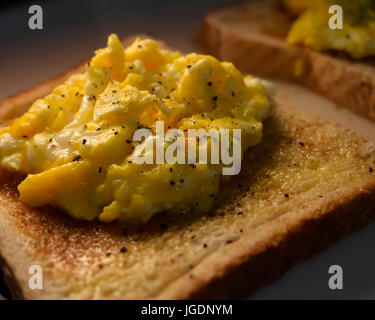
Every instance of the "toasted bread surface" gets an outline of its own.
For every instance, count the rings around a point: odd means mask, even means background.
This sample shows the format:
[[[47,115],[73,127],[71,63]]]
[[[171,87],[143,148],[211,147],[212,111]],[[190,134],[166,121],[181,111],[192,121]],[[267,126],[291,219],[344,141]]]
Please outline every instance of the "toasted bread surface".
[[[222,188],[215,209],[206,215],[159,215],[145,225],[132,229],[117,223],[108,224],[77,221],[50,207],[30,208],[20,202],[16,187],[22,178],[2,171],[0,194],[0,252],[2,268],[14,297],[32,299],[144,299],[232,298],[245,296],[260,286],[276,279],[292,264],[324,248],[341,237],[364,225],[375,217],[375,173],[370,168],[375,168],[375,143],[337,125],[324,122],[316,118],[285,107],[275,106],[264,125],[264,138],[261,144],[246,153],[241,172]],[[44,272],[44,290],[30,290],[28,286],[30,275],[28,271],[31,265],[40,265]]]
[[[266,77],[290,81],[304,85],[326,96],[335,102],[371,119],[375,119],[375,69],[374,58],[363,59],[359,61],[352,60],[342,53],[332,52],[321,53],[299,46],[289,46],[285,40],[293,19],[283,7],[282,0],[256,0],[249,3],[224,8],[208,14],[205,18],[203,26],[202,39],[207,50],[220,58],[234,62],[240,69]]]

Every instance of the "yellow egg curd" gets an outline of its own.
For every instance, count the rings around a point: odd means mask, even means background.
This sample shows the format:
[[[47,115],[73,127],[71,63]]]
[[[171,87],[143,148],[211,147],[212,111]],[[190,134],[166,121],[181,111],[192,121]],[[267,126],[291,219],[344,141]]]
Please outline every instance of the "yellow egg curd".
[[[287,40],[289,44],[301,44],[319,51],[330,50],[335,50],[347,52],[353,58],[358,59],[375,55],[375,1],[371,0],[284,0],[286,8],[298,16],[291,28],[288,35]],[[331,29],[328,22],[334,13],[329,13],[329,8],[333,5],[340,5],[343,11],[343,29]]]
[[[262,137],[262,121],[266,118],[271,103],[262,81],[250,76],[244,78],[232,63],[219,61],[211,56],[193,53],[186,55],[161,48],[158,42],[148,39],[137,39],[125,50],[116,35],[109,35],[107,47],[96,51],[95,55],[87,65],[86,71],[72,76],[46,96],[35,101],[26,113],[13,121],[11,125],[0,128],[0,166],[6,170],[28,175],[18,187],[21,201],[31,206],[52,205],[78,219],[92,220],[96,218],[107,223],[116,219],[128,223],[145,223],[154,215],[165,211],[176,212],[189,211],[206,212],[212,207],[222,179],[222,164],[138,164],[133,161],[134,152],[144,141],[134,141],[133,136],[138,128],[148,128],[155,134],[155,121],[164,121],[165,129],[176,128],[185,131],[192,128],[218,128],[241,129],[242,135],[241,144],[242,152],[259,143]]]

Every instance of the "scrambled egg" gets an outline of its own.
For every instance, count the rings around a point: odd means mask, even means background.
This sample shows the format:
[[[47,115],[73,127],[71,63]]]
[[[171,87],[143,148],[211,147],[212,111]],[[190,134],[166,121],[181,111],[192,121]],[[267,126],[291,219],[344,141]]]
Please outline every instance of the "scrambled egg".
[[[289,11],[299,16],[293,24],[289,32],[287,40],[289,44],[302,44],[319,51],[328,50],[334,50],[345,51],[352,57],[358,59],[369,56],[375,56],[375,1],[371,0],[317,0],[313,1],[307,0],[284,0],[285,5]],[[340,5],[343,10],[343,29],[339,29],[333,30],[329,28],[328,22],[331,17],[328,10],[331,5]]]
[[[184,56],[177,52],[161,49],[158,43],[149,39],[137,39],[125,50],[116,35],[109,35],[107,47],[96,51],[85,72],[74,75],[43,98],[36,100],[25,114],[14,120],[11,125],[0,129],[0,166],[9,171],[27,174],[27,178],[18,186],[21,201],[31,206],[51,205],[61,209],[76,218],[90,220],[97,219],[107,222],[118,219],[130,223],[145,223],[154,215],[164,211],[180,212],[189,211],[205,212],[211,208],[223,177],[221,170],[222,164],[137,164],[132,161],[133,154],[142,142],[133,141],[133,133],[139,128],[150,128],[155,134],[155,121],[163,120],[166,128],[238,128],[242,130],[242,151],[260,142],[262,137],[262,122],[267,115],[270,103],[265,87],[262,82],[250,76],[245,78],[231,63],[218,61],[213,57],[194,53]]]

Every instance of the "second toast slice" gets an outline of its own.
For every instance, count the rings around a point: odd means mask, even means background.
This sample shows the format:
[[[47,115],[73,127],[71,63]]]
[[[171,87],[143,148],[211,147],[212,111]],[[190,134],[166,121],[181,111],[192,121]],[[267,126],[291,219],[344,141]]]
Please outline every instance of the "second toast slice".
[[[335,102],[371,119],[375,119],[375,70],[373,58],[364,59],[355,61],[338,52],[318,52],[301,46],[289,46],[286,41],[287,34],[291,26],[293,19],[283,6],[282,0],[256,0],[249,3],[228,7],[211,12],[205,17],[202,35],[202,39],[207,50],[221,59],[232,61],[242,70],[262,76],[289,81],[304,85],[329,98]]]

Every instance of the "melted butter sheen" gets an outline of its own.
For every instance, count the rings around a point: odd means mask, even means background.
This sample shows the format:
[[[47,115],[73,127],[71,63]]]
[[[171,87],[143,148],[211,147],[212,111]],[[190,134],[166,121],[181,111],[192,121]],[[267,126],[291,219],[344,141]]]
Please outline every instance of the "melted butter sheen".
[[[270,104],[266,91],[261,82],[250,76],[244,78],[231,63],[219,61],[212,57],[193,53],[185,56],[177,52],[161,49],[156,41],[136,39],[125,51],[116,35],[109,35],[107,47],[96,51],[85,72],[73,76],[42,99],[36,100],[25,114],[14,120],[11,126],[0,128],[0,166],[6,170],[28,175],[18,187],[21,201],[31,206],[51,205],[61,209],[76,218],[90,220],[97,219],[108,222],[118,219],[127,223],[145,223],[154,215],[163,211],[176,212],[187,210],[206,213],[212,206],[222,179],[222,164],[215,165],[151,164],[138,165],[132,161],[133,152],[142,142],[133,142],[133,133],[140,127],[148,127],[155,133],[156,120],[163,120],[166,128],[188,128],[237,128],[246,130],[241,142],[242,151],[260,142],[262,137],[262,122],[268,114]]]
[[[288,43],[293,44],[301,44],[319,51],[332,50],[345,51],[352,57],[358,59],[375,55],[375,2],[371,0],[317,0],[313,1],[307,0],[284,0],[287,9],[298,16],[291,28],[288,35]],[[332,15],[327,11],[331,5],[340,5],[343,10],[343,29],[331,30],[328,23]]]

